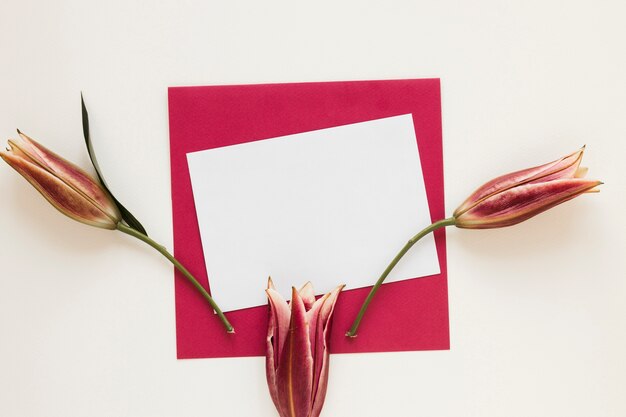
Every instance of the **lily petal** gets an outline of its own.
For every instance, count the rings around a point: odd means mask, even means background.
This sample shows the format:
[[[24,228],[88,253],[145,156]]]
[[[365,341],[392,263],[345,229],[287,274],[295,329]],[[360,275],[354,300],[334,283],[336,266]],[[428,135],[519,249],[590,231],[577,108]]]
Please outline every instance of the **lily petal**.
[[[121,216],[117,207],[113,202],[110,195],[82,169],[46,148],[28,136],[18,131],[19,135],[23,142],[20,144],[13,142],[11,144],[19,148],[30,157],[37,162],[44,168],[48,170],[64,181],[67,185],[72,187],[78,192],[82,194],[100,208],[114,221],[120,218]]]
[[[268,348],[273,350],[274,371],[278,366],[278,360],[282,353],[289,330],[291,315],[290,307],[280,294],[273,288],[273,284],[270,277],[268,284],[267,292],[270,311],[270,324],[268,328],[268,334],[267,338]]]
[[[529,183],[546,182],[559,179],[575,178],[578,171],[579,171],[585,149],[585,145],[582,148],[561,160],[551,169],[552,173],[546,175],[542,175],[528,182]]]
[[[475,191],[457,208],[453,214],[455,218],[459,217],[485,199],[514,187],[524,184],[534,182],[543,182],[555,179],[568,178],[573,178],[580,164],[584,151],[584,147],[577,151],[555,161],[539,166],[518,171],[500,176],[484,184]]]
[[[310,417],[317,417],[320,415],[324,402],[327,390],[328,382],[328,374],[330,354],[329,348],[329,341],[333,311],[339,295],[345,285],[340,285],[324,297],[324,302],[317,317],[315,351],[313,352],[314,362],[312,396],[313,404]]]
[[[287,304],[275,290],[271,278],[269,278],[267,291],[269,308],[269,317],[268,332],[266,342],[266,375],[271,397],[280,415],[285,415],[278,398],[278,390],[276,378],[276,369],[278,366],[278,358],[288,330],[290,317],[290,310]]]
[[[559,179],[546,182],[527,184],[512,188],[487,198],[483,200],[456,218],[456,226],[462,228],[476,228],[481,229],[503,227],[517,224],[551,208],[586,192],[592,191],[602,182],[574,178],[572,179]]]
[[[278,393],[278,399],[281,409],[287,411],[286,416],[293,417],[308,417],[311,409],[312,366],[311,347],[304,303],[297,290],[292,288],[291,319],[289,327],[289,331],[285,345],[280,357],[279,365],[276,373]]]
[[[327,353],[325,345],[319,335],[323,333],[324,327],[328,321],[324,321],[321,317],[322,311],[331,294],[327,293],[317,300],[312,307],[307,313],[307,321],[309,324],[309,336],[312,350],[311,353],[313,360],[313,382],[311,394],[312,401],[314,401],[317,388],[319,384],[318,380],[323,361],[323,356]]]
[[[588,168],[586,167],[578,167],[574,174],[574,178],[584,178],[586,175],[588,171]]]
[[[80,222],[97,227],[108,229],[115,229],[117,222],[109,217],[101,208],[94,204],[86,204],[85,199],[83,194],[70,187],[63,181],[42,167],[21,156],[16,155],[11,152],[6,152],[2,151],[0,155],[4,160],[30,183],[56,208],[64,214]]]
[[[306,309],[307,310],[311,309],[316,300],[315,301],[315,296],[314,292],[313,287],[310,281],[309,281],[298,290],[299,294],[303,301]]]

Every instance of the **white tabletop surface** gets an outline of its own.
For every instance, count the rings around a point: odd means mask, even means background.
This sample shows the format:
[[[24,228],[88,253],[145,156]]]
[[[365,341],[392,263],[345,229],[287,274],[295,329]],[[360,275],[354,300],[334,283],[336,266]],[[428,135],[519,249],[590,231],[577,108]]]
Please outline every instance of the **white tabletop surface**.
[[[0,137],[9,139],[18,127],[68,158],[88,167],[81,134],[79,91],[88,99],[97,154],[110,186],[161,243],[172,246],[167,100],[167,86],[280,82],[441,77],[447,212],[451,212],[479,183],[504,172],[552,160],[587,143],[585,162],[592,178],[603,179],[602,193],[581,197],[514,228],[486,231],[448,230],[451,351],[334,355],[324,416],[580,416],[623,417],[626,413],[626,230],[623,217],[626,205],[626,52],[626,7],[624,1],[484,1],[480,2],[246,1],[54,1],[4,0],[0,6]],[[173,269],[149,248],[121,234],[87,227],[58,214],[7,165],[0,167],[0,416],[275,416],[266,387],[263,358],[176,360]]]

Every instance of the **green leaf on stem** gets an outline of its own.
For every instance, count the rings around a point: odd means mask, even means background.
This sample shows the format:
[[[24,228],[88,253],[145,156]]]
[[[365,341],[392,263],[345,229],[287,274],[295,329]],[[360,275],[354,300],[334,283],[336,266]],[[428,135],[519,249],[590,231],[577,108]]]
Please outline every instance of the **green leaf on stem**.
[[[124,207],[121,203],[113,194],[106,183],[104,179],[98,164],[90,137],[88,113],[81,92],[82,123],[83,132],[89,156],[94,167],[97,175],[102,185],[111,196],[118,207],[122,216],[122,218],[130,227],[147,236],[147,233],[145,229],[132,213]]]

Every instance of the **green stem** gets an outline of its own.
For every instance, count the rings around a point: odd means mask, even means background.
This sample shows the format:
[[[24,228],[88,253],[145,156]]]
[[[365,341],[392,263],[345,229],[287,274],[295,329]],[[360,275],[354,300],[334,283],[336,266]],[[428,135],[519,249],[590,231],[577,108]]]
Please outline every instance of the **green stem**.
[[[221,310],[207,291],[183,265],[161,245],[156,242],[146,235],[141,233],[130,227],[125,225],[120,222],[117,226],[117,230],[134,237],[146,243],[155,249],[170,261],[188,280],[200,293],[211,306],[216,313],[226,329],[228,333],[234,333],[234,329]]]
[[[357,315],[350,329],[345,335],[349,337],[357,337],[356,333],[362,319],[369,305],[379,288],[383,283],[386,278],[400,260],[418,240],[430,233],[440,228],[455,224],[455,219],[452,217],[438,221],[430,225],[411,238],[394,258],[384,271],[369,293]]]

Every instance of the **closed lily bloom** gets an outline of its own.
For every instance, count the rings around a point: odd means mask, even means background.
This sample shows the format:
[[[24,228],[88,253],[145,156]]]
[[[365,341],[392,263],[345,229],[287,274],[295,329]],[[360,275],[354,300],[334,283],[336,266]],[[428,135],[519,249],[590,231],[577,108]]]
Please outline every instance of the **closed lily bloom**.
[[[107,229],[116,229],[117,225],[121,220],[121,214],[111,196],[99,183],[83,170],[49,150],[18,130],[20,140],[9,140],[7,151],[0,151],[0,156],[42,194],[59,211],[75,220],[90,225]]]
[[[416,242],[428,234],[442,227],[453,226],[466,229],[485,229],[505,227],[517,224],[551,208],[585,193],[597,192],[600,181],[583,179],[588,169],[580,167],[584,151],[584,147],[579,150],[552,162],[539,166],[518,171],[498,177],[484,184],[468,197],[454,212],[452,217],[436,221],[419,232],[408,241],[383,272],[363,303],[351,327],[345,334],[349,337],[356,337],[356,332],[365,313],[374,296],[386,278],[400,260]]]
[[[234,333],[233,327],[205,288],[166,248],[150,238],[142,224],[113,195],[105,182],[97,162],[91,141],[88,112],[81,94],[82,127],[86,146],[92,165],[96,172],[98,180],[94,179],[82,169],[51,151],[18,130],[19,140],[9,140],[7,149],[0,152],[0,157],[19,173],[32,185],[56,208],[62,213],[77,221],[100,228],[119,231],[145,242],[170,261],[179,272],[186,278],[208,303],[222,323],[228,333]]]
[[[311,283],[307,283],[299,291],[292,287],[292,299],[289,305],[275,289],[270,278],[267,290],[269,309],[269,320],[266,351],[266,366],[267,380],[271,397],[281,417],[318,417],[322,410],[327,388],[329,364],[329,343],[331,322],[335,304],[344,285],[339,286],[316,301]]]
[[[4,151],[0,151],[0,157],[19,173],[45,197],[50,203],[62,213],[77,221],[100,228],[120,231],[141,240],[154,248],[171,262],[208,302],[229,333],[233,333],[234,329],[209,293],[183,265],[161,245],[150,238],[136,218],[118,202],[107,189],[105,184],[93,178],[83,170],[38,143],[18,130],[20,140],[8,140],[8,148]],[[98,173],[98,167],[88,145],[94,167]]]
[[[580,167],[580,165],[585,147],[558,160],[539,166],[515,172],[498,177],[488,182],[479,188],[460,206],[455,211],[453,215],[456,227],[480,229],[504,227],[519,223],[553,207],[587,192],[597,192],[597,186],[602,185],[600,181],[583,179],[588,169]]]

